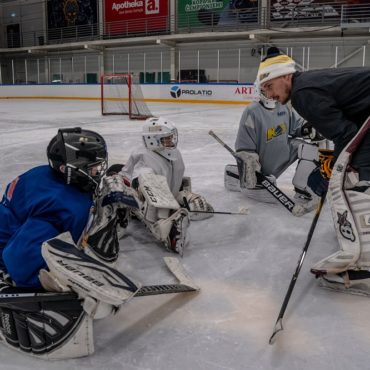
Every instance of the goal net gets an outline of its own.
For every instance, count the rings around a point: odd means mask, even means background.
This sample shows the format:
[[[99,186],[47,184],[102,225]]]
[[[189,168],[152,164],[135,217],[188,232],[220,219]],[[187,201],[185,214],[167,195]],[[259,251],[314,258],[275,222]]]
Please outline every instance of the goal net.
[[[101,107],[103,115],[111,115],[115,114],[120,115],[127,115],[132,119],[145,119],[153,116],[144,100],[144,98],[139,81],[138,82],[132,74],[107,74],[101,76]]]

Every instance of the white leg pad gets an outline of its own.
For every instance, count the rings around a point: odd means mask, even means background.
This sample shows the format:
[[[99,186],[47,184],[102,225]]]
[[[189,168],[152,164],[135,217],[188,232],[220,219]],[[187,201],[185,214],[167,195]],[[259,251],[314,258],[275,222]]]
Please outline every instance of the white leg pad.
[[[298,163],[296,169],[295,174],[292,181],[293,185],[300,190],[306,191],[312,194],[311,189],[307,186],[307,181],[310,174],[316,167],[319,159],[318,154],[318,146],[316,145],[305,143],[300,143],[298,150]]]

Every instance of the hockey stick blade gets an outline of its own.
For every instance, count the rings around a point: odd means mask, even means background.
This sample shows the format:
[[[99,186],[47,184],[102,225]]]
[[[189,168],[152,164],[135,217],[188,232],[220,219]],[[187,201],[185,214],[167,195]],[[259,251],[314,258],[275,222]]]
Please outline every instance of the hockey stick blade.
[[[178,258],[174,257],[164,257],[164,260],[168,268],[173,274],[176,277],[180,284],[188,286],[195,291],[197,291],[201,289],[195,284],[193,280],[188,274],[181,263]]]
[[[283,330],[282,319],[281,317],[280,319],[278,319],[275,325],[274,330],[269,340],[269,344],[271,345],[275,343],[276,337],[276,336],[279,332]]]
[[[193,281],[191,277],[188,275],[183,266],[180,262],[176,257],[164,257],[164,261],[166,265],[171,272],[176,278],[180,283],[158,285],[146,286],[141,287],[134,297],[143,296],[182,293],[199,291],[200,289]]]

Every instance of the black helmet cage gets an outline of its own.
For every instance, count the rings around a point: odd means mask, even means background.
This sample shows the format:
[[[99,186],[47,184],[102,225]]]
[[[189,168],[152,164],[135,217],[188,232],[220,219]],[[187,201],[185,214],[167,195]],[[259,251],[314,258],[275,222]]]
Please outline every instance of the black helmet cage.
[[[101,178],[104,174],[107,168],[107,153],[105,141],[100,135],[95,132],[78,128],[60,129],[55,139],[56,143],[53,139],[49,146],[54,142],[55,150],[59,154],[52,153],[48,150],[48,155],[50,164],[55,170],[60,171],[60,165],[65,165],[65,169],[63,175],[67,184],[74,184],[84,191],[92,191],[97,190]]]

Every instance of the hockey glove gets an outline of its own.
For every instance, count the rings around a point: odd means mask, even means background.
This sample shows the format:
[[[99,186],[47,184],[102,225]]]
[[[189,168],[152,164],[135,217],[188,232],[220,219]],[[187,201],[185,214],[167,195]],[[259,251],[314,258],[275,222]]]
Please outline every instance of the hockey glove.
[[[124,166],[124,164],[112,164],[108,169],[106,173],[106,176],[110,176],[118,174],[122,169]]]
[[[319,149],[319,153],[320,169],[322,176],[328,180],[331,178],[333,165],[334,165],[334,161],[333,150],[325,149]]]
[[[191,221],[197,221],[206,219],[212,217],[214,210],[212,206],[208,203],[204,197],[198,194],[187,191],[181,191],[178,196],[177,199],[180,205],[188,209],[189,213],[189,217]]]
[[[312,190],[315,194],[321,197],[325,193],[327,192],[328,188],[329,180],[328,178],[324,178],[321,172],[320,167],[316,167],[311,173],[308,178],[307,184]]]
[[[301,128],[301,134],[303,138],[309,139],[312,141],[319,141],[324,140],[324,138],[310,123],[306,122]]]
[[[314,169],[311,173],[308,178],[307,184],[312,190],[315,194],[321,197],[323,194],[327,192],[330,178],[331,178],[333,165],[334,165],[334,161],[333,150],[325,149],[319,149],[319,162],[320,160],[319,166]]]
[[[252,189],[256,187],[257,183],[256,171],[260,173],[261,167],[258,154],[254,152],[244,151],[240,151],[235,154],[237,161],[240,183],[241,188],[245,188]]]
[[[117,174],[111,176],[107,176],[103,178],[103,182],[101,194],[102,202],[102,206],[105,206],[111,204],[115,205],[116,208],[124,208],[128,207],[139,208],[136,198],[137,194],[134,190],[125,184],[124,179],[121,175]]]

